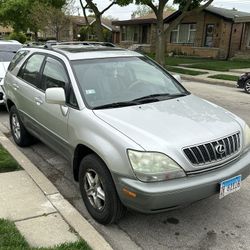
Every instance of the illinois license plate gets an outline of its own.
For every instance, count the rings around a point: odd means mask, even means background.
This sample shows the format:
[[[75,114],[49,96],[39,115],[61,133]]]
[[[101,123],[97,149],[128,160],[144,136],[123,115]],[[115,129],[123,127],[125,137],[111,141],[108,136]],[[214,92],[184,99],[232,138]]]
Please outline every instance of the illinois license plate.
[[[227,195],[234,192],[239,190],[241,186],[241,175],[234,177],[227,180],[221,182],[220,185],[220,193],[219,198],[221,199]]]

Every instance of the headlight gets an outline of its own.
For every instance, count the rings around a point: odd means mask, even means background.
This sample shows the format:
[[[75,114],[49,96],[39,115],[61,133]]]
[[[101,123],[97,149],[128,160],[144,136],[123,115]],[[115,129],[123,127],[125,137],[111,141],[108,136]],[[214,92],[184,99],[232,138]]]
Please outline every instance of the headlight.
[[[250,147],[250,129],[248,125],[246,124],[244,128],[244,148]]]
[[[161,181],[178,178],[185,177],[185,173],[179,165],[170,158],[162,153],[148,152],[143,152],[128,150],[128,154],[130,162],[136,176],[140,181],[149,182],[154,182]]]

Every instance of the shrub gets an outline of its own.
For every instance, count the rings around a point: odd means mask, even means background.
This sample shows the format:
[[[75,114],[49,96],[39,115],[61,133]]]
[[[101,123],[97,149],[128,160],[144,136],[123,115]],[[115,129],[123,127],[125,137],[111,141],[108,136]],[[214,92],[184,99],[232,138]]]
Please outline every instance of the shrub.
[[[26,35],[24,33],[20,32],[14,32],[10,34],[9,37],[10,40],[16,40],[23,44],[27,39]]]

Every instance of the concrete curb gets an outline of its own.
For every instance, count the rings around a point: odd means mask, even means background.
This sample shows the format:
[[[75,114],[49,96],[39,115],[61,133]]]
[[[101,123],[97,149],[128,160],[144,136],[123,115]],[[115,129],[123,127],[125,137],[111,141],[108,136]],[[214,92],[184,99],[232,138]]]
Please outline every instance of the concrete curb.
[[[62,196],[58,190],[43,174],[23,153],[2,133],[6,131],[6,129],[0,122],[0,143],[12,156],[18,163],[27,173],[42,191],[47,198],[53,205],[58,211],[67,223],[84,239],[93,250],[112,250],[112,248],[102,235],[98,233],[90,223]]]

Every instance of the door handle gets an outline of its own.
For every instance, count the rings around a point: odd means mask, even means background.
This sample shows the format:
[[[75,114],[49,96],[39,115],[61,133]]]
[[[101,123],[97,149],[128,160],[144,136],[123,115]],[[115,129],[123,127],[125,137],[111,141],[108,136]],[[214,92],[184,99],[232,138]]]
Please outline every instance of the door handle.
[[[19,88],[20,87],[16,84],[12,84],[12,85],[14,89],[14,90],[18,90]]]
[[[39,106],[43,104],[43,100],[40,98],[39,97],[35,97],[35,101],[38,106]]]

